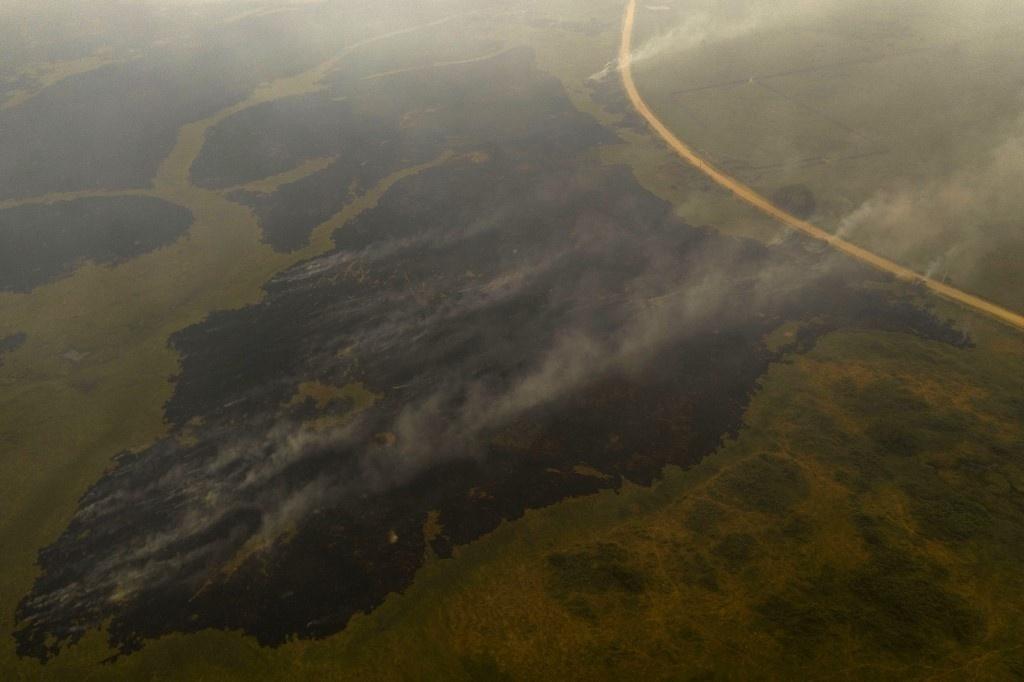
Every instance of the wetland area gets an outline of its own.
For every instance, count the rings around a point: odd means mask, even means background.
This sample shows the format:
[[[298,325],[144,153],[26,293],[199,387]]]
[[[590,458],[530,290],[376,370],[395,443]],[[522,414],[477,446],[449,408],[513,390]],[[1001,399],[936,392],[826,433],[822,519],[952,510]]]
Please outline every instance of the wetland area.
[[[0,10],[0,38],[9,57],[0,74],[0,304],[0,554],[0,675],[6,679],[723,679],[971,677],[1006,680],[1024,674],[1021,550],[1024,545],[1024,335],[1005,322],[1019,313],[1024,269],[1012,264],[1024,213],[1009,195],[968,194],[968,176],[1003,187],[1015,170],[1019,109],[1004,92],[1019,75],[990,65],[1016,53],[1005,25],[946,0],[864,16],[866,0],[713,3],[552,2],[156,1],[126,9],[98,0],[79,31],[62,0],[31,7],[19,0]],[[946,129],[897,91],[914,77],[920,101],[956,107]],[[871,89],[877,105],[838,111],[843,83]],[[955,89],[967,67],[982,73],[968,107]],[[980,121],[967,142],[936,144]],[[1007,312],[994,317],[975,298]]]

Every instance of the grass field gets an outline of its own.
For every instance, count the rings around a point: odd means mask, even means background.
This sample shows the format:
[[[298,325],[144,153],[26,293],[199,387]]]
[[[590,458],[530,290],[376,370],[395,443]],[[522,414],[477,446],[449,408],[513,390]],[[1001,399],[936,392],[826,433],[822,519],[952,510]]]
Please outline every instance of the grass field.
[[[873,251],[1019,310],[1024,307],[1024,281],[1018,266],[1024,250],[1020,235],[1021,201],[1011,186],[1020,174],[1021,143],[1024,138],[1020,23],[996,21],[986,2],[971,11],[956,3],[822,3],[818,9],[804,11],[798,2],[782,2],[765,17],[754,12],[731,15],[706,3],[689,3],[664,12],[640,11],[636,44],[660,45],[657,36],[671,35],[657,55],[641,59],[636,65],[639,88],[658,115],[676,134],[732,174],[767,196],[790,184],[810,188],[816,201],[812,221],[838,232]],[[759,7],[757,3],[738,3],[737,7]]]

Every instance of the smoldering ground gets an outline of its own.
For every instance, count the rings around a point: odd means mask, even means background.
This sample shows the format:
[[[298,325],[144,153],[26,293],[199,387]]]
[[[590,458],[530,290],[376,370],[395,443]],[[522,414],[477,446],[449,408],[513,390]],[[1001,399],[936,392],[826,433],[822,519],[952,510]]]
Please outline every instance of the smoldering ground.
[[[425,173],[347,230],[350,246],[284,274],[268,287],[268,300],[252,309],[218,315],[177,340],[186,358],[179,390],[240,354],[259,364],[284,356],[297,359],[260,386],[226,386],[214,409],[187,418],[176,434],[141,453],[122,456],[114,470],[83,498],[80,510],[62,538],[40,556],[45,573],[19,610],[21,652],[44,657],[65,641],[75,641],[84,626],[112,617],[111,639],[127,651],[165,630],[241,626],[271,644],[292,634],[323,635],[410,581],[426,549],[420,528],[429,510],[440,510],[446,530],[433,544],[441,554],[533,506],[615,484],[624,476],[647,483],[664,464],[693,462],[738,424],[745,400],[770,358],[759,339],[784,318],[823,316],[833,324],[909,326],[956,338],[913,306],[859,291],[843,281],[867,273],[805,252],[797,242],[779,245],[777,254],[748,243],[718,238],[677,221],[668,207],[642,192],[624,170],[583,171],[550,166],[519,174],[497,158],[485,166],[457,164]],[[358,378],[382,395],[379,402],[340,426],[325,430],[303,423],[294,408],[281,407],[300,381],[313,379],[335,385]],[[637,435],[625,440],[632,453],[600,449],[591,440],[595,424],[568,426],[597,417],[610,429]],[[467,208],[451,195],[460,184],[495,209],[466,224],[454,218]],[[564,445],[549,453],[515,439],[525,419]],[[245,584],[268,597],[263,606],[241,608],[232,597]],[[622,391],[648,403],[640,416],[602,397]],[[420,209],[439,193],[450,209],[430,219]],[[573,465],[587,464],[609,474],[607,480],[572,474]],[[679,430],[657,426],[666,408]],[[368,274],[361,282],[350,274],[353,260]],[[319,571],[343,585],[326,589]],[[327,409],[341,413],[352,406],[343,402]],[[291,595],[285,609],[273,595]]]
[[[807,347],[819,333],[842,327],[886,328],[959,343],[963,337],[905,298],[877,286],[880,276],[793,238],[769,248],[689,226],[665,203],[643,190],[626,168],[593,164],[593,148],[615,137],[573,108],[557,83],[536,71],[528,53],[516,51],[459,71],[460,89],[491,98],[460,143],[468,153],[396,184],[377,205],[335,233],[333,251],[286,271],[267,284],[260,304],[215,314],[172,338],[183,364],[166,411],[172,434],[145,450],[120,456],[109,473],[87,492],[66,531],[40,554],[41,575],[18,609],[18,651],[43,660],[104,622],[113,645],[126,652],[161,634],[214,627],[246,630],[266,644],[336,632],[357,612],[370,609],[411,582],[428,548],[441,556],[529,509],[631,480],[648,484],[667,464],[693,464],[739,427],[746,401],[773,357],[761,339],[786,319],[809,322],[793,351]],[[377,397],[371,406],[340,398],[319,407],[296,390],[304,381],[339,387],[362,381]],[[393,82],[397,92],[436,98],[437,83],[419,84],[413,77]],[[443,530],[428,541],[422,527],[430,512],[436,512]],[[600,478],[576,472],[580,464],[603,473]]]
[[[838,233],[862,243],[875,245],[903,261],[928,263],[928,275],[939,278],[969,279],[976,271],[990,266],[994,256],[1008,248],[1017,253],[1024,245],[1021,228],[1024,223],[1024,197],[1019,190],[1020,179],[1024,176],[1024,116],[1005,125],[981,144],[986,145],[974,159],[955,169],[935,173],[924,182],[903,181],[895,186],[881,189],[841,220]]]

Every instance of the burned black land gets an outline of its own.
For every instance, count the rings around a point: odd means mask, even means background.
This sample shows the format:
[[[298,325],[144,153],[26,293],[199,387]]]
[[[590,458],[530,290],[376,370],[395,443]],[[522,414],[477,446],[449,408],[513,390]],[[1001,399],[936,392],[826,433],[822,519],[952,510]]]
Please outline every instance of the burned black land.
[[[459,132],[451,161],[397,182],[375,207],[335,232],[332,251],[296,266],[267,282],[264,300],[254,306],[218,313],[172,338],[183,365],[166,412],[172,434],[146,450],[119,456],[115,467],[86,494],[66,531],[40,554],[41,575],[18,609],[18,651],[44,660],[105,622],[112,644],[126,653],[167,632],[220,628],[245,630],[266,645],[338,632],[351,617],[410,585],[429,549],[441,557],[531,509],[629,482],[648,484],[668,465],[692,465],[740,428],[745,407],[770,362],[778,358],[764,343],[765,336],[787,320],[806,322],[789,352],[807,350],[821,333],[844,328],[886,329],[962,345],[966,339],[875,273],[795,237],[770,247],[686,225],[668,204],[644,190],[626,168],[593,163],[595,147],[615,137],[573,108],[557,82],[536,71],[529,54],[521,51],[459,68],[451,81],[398,76],[389,86],[428,113],[447,93],[450,108],[430,114]],[[311,384],[336,388],[338,398],[319,403],[300,389]],[[472,121],[456,122],[464,99],[473,98]],[[375,397],[358,401],[343,389],[361,385]],[[438,520],[440,532],[425,533],[428,517]]]
[[[214,130],[206,149],[192,169],[193,177],[201,183],[212,186],[227,187],[282,172],[306,159],[320,156],[334,159],[323,170],[285,185],[271,193],[235,191],[231,198],[252,207],[260,224],[264,241],[279,251],[293,251],[306,245],[315,227],[339,211],[360,193],[403,166],[422,164],[439,155],[446,147],[446,135],[420,127],[402,129],[399,111],[360,111],[347,101],[338,102],[326,94],[293,98],[257,107],[229,120]],[[227,169],[245,169],[245,173],[230,174]]]
[[[80,263],[87,261],[108,265],[115,264],[174,242],[187,231],[192,222],[192,213],[186,209],[156,198],[125,196],[86,198],[48,204],[31,204],[0,210],[0,290],[24,292],[68,274]]]

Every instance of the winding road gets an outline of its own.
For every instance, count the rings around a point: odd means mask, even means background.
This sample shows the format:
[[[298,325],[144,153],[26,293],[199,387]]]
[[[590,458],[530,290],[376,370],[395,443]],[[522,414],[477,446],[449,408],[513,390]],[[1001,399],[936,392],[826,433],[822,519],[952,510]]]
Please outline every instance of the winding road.
[[[618,59],[623,84],[631,104],[650,126],[679,157],[699,170],[719,185],[729,190],[751,206],[793,228],[879,270],[889,273],[902,280],[919,283],[941,297],[987,315],[1024,332],[1024,316],[981,298],[924,275],[856,245],[786,211],[747,185],[717,168],[676,136],[654,113],[641,96],[635,84],[632,69],[632,41],[637,5],[636,0],[629,0],[625,13]]]

